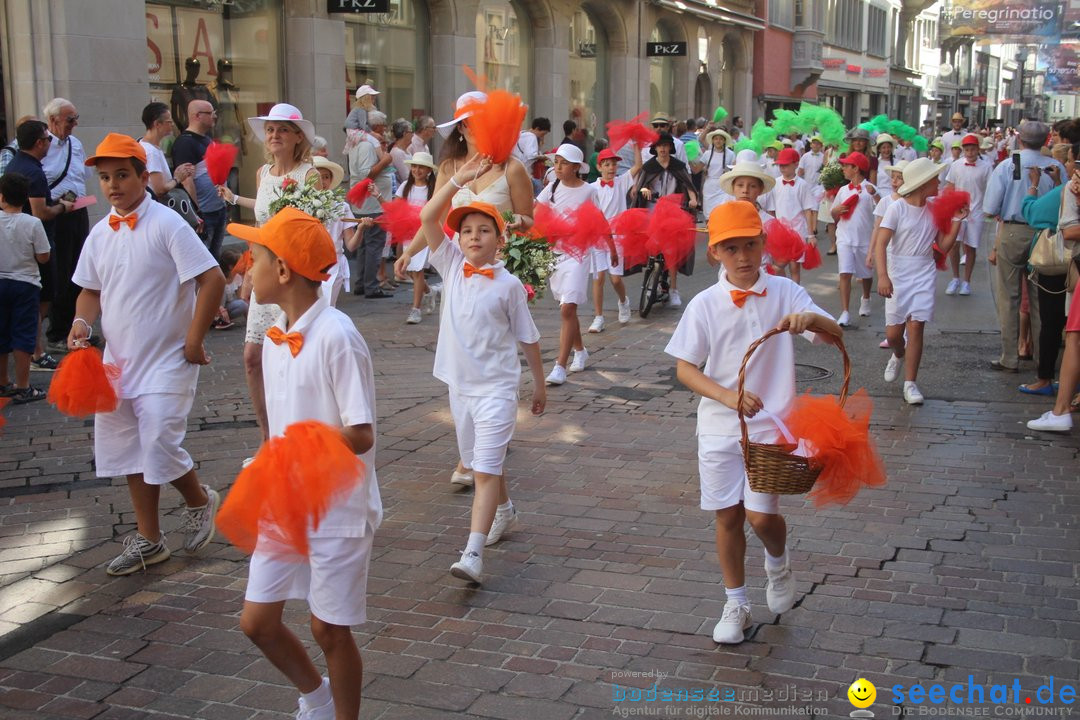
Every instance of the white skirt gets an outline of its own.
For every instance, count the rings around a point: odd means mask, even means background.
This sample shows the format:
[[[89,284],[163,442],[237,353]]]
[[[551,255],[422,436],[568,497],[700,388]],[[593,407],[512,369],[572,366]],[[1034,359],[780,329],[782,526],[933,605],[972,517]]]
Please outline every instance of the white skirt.
[[[889,254],[887,258],[888,273],[893,285],[892,297],[886,299],[885,305],[886,325],[902,325],[909,319],[921,322],[930,322],[933,318],[937,268],[932,255],[920,256],[905,256]]]
[[[550,278],[549,286],[554,297],[561,304],[583,304],[587,302],[589,295],[588,291],[589,283],[589,261],[587,257],[583,263],[566,254],[559,256],[555,269]]]
[[[410,261],[406,269],[407,272],[422,272],[428,265],[429,248],[425,247],[418,253],[410,258]]]
[[[274,323],[281,312],[280,306],[273,304],[262,304],[257,301],[253,290],[251,295],[247,317],[245,337],[245,343],[262,344],[267,331]]]

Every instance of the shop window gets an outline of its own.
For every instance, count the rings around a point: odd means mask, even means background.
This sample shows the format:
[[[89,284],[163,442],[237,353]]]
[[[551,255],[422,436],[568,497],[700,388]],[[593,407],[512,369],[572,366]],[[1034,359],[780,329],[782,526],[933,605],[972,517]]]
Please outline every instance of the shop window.
[[[826,37],[826,43],[855,51],[863,51],[863,34],[864,0],[829,0],[829,18]]]
[[[868,10],[868,27],[867,50],[869,54],[881,57],[887,57],[887,26],[888,10],[871,5]]]
[[[423,114],[430,114],[429,105],[430,92],[426,9],[423,4],[414,0],[390,0],[388,13],[344,15],[345,25],[346,103],[343,109],[343,120],[350,108],[349,102],[358,86],[369,83],[381,93],[376,99],[377,108],[388,116],[390,122],[397,118],[414,120]],[[417,27],[425,27],[425,39],[417,40]]]
[[[653,114],[662,112],[673,115],[675,110],[674,93],[674,72],[675,60],[670,57],[650,57],[649,61],[650,83],[650,109]],[[649,37],[649,42],[670,42],[676,40],[662,25],[656,25]]]
[[[793,29],[795,25],[795,0],[768,0],[769,24],[787,29]]]
[[[502,0],[483,0],[478,6],[476,19],[477,57],[476,64],[486,78],[489,87],[503,89],[519,94],[524,98],[529,98],[529,50],[522,22],[527,16],[518,12],[513,3]]]
[[[608,118],[606,69],[607,47],[606,38],[601,28],[596,26],[585,11],[579,10],[574,13],[570,27],[570,55],[569,60],[570,104],[568,117],[576,121],[580,127],[586,128],[590,135],[596,135],[598,126],[602,128]]]

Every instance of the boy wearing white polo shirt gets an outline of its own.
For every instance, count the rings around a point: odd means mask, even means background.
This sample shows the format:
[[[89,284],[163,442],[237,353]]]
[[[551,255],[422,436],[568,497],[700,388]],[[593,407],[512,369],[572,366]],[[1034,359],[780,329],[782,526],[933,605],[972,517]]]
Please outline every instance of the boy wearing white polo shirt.
[[[779,614],[791,608],[795,599],[795,586],[786,549],[786,524],[779,512],[778,495],[755,493],[749,486],[740,443],[739,407],[747,419],[751,442],[773,442],[778,434],[775,422],[760,413],[763,409],[776,416],[785,415],[795,397],[794,353],[790,334],[774,337],[758,349],[747,366],[744,396],[741,403],[737,392],[740,364],[748,346],[776,326],[797,335],[811,330],[815,341],[836,342],[843,332],[797,283],[761,272],[764,238],[758,211],[747,201],[734,201],[718,206],[709,217],[709,256],[724,267],[716,284],[691,299],[665,351],[677,359],[677,377],[687,388],[700,395],[697,429],[702,509],[716,514],[716,545],[728,602],[712,634],[716,643],[735,644],[742,642],[744,630],[752,623],[745,585],[745,521],[765,546],[766,596],[769,610]]]
[[[226,281],[216,261],[184,219],[147,195],[146,153],[136,140],[124,135],[110,132],[84,164],[96,167],[101,189],[114,211],[95,225],[88,236],[72,279],[82,289],[77,299],[75,317],[68,338],[69,350],[86,346],[93,323],[100,314],[105,344],[104,361],[120,368],[117,410],[95,415],[94,429],[96,473],[99,477],[126,476],[138,532],[125,539],[123,552],[106,567],[109,575],[126,575],[168,559],[171,555],[159,522],[160,487],[170,483],[181,493],[186,505],[184,528],[190,532],[184,549],[194,553],[210,542],[215,532],[214,517],[220,500],[217,492],[200,483],[190,456],[181,446],[195,394],[199,366],[211,362],[202,343],[221,302]]]
[[[981,209],[983,197],[993,169],[992,163],[980,156],[980,138],[974,134],[968,134],[961,141],[963,158],[951,164],[944,178],[946,192],[954,188],[970,194],[969,214],[963,223],[960,233],[961,242],[956,244],[950,254],[950,260],[953,277],[946,289],[946,295],[971,295],[971,281],[976,253],[980,243],[985,219]],[[964,279],[960,281],[959,272],[961,243],[964,251]]]
[[[259,229],[230,223],[228,232],[251,243],[254,294],[284,311],[268,331],[262,350],[269,435],[282,436],[291,424],[312,420],[339,429],[343,440],[363,460],[364,476],[352,491],[330,505],[315,528],[308,532],[309,554],[305,559],[287,551],[262,524],[251,561],[240,628],[301,693],[297,717],[318,720],[359,717],[363,666],[351,627],[365,622],[368,566],[375,531],[381,521],[382,508],[375,470],[375,404],[373,371],[369,349],[352,320],[332,306],[320,287],[338,260],[334,242],[320,221],[294,208],[285,208]],[[322,678],[299,639],[281,622],[284,605],[290,599],[306,600],[310,608],[312,634],[325,655],[330,679]]]
[[[519,345],[525,356],[533,378],[532,414],[541,415],[547,401],[537,329],[529,312],[524,285],[496,259],[506,226],[494,205],[477,201],[453,209],[446,218],[446,226],[460,236],[457,244],[445,236],[442,218],[458,188],[491,169],[490,159],[478,155],[463,165],[421,210],[422,233],[430,251],[429,260],[443,278],[444,286],[434,376],[448,385],[461,465],[475,477],[475,488],[468,541],[460,560],[451,566],[451,575],[476,583],[482,583],[484,546],[493,544],[517,524],[517,514],[509,499],[503,469],[507,446],[515,429],[520,378]]]
[[[776,218],[786,222],[811,246],[816,246],[816,236],[812,231],[816,223],[814,216],[818,204],[815,200],[812,188],[806,181],[796,175],[798,169],[799,157],[797,151],[791,148],[786,148],[778,154],[777,162],[781,175],[771,194],[771,198]],[[797,283],[801,282],[801,268],[802,256],[790,262],[791,279]]]
[[[876,189],[867,179],[871,164],[866,156],[854,150],[839,161],[848,183],[839,189],[832,205],[831,214],[837,224],[836,235],[839,275],[839,291],[842,311],[838,321],[841,328],[850,325],[849,303],[853,276],[861,280],[862,288],[859,315],[865,317],[870,315],[870,295],[872,283],[872,271],[866,262],[873,232],[874,221],[873,210],[878,198]]]
[[[591,184],[596,193],[596,203],[609,223],[627,209],[627,197],[642,166],[641,148],[633,142],[634,162],[629,171],[615,175],[619,159],[618,155],[609,149],[605,149],[598,154],[597,163],[601,176]],[[629,323],[631,311],[622,277],[624,273],[622,250],[617,241],[612,241],[613,248],[594,248],[591,253],[592,271],[594,276],[593,291],[595,316],[588,333],[600,333],[604,328],[603,306],[604,276],[607,272],[618,297],[618,321],[622,324]]]

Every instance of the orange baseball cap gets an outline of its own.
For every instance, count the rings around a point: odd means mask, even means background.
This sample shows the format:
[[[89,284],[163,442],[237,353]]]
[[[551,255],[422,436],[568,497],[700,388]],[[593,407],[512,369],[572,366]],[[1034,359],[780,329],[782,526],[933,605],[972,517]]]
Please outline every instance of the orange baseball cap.
[[[235,223],[228,224],[227,232],[249,243],[262,245],[284,261],[289,268],[306,278],[316,281],[325,281],[331,276],[325,271],[337,262],[337,254],[331,237],[321,222],[296,208],[286,207],[276,214],[262,226],[257,228]]]
[[[459,232],[461,223],[465,216],[475,213],[480,213],[491,217],[494,221],[500,236],[505,230],[505,224],[501,215],[495,206],[489,203],[479,201],[475,201],[469,204],[455,208],[448,214],[446,225],[455,232]]]
[[[139,142],[127,135],[116,133],[109,133],[97,147],[93,156],[86,158],[85,166],[94,166],[99,159],[117,159],[134,158],[139,160],[145,165],[147,161],[146,152]]]
[[[763,231],[761,220],[757,208],[750,202],[737,200],[718,205],[710,214],[708,219],[709,247],[729,239],[736,238],[757,237],[761,235]]]

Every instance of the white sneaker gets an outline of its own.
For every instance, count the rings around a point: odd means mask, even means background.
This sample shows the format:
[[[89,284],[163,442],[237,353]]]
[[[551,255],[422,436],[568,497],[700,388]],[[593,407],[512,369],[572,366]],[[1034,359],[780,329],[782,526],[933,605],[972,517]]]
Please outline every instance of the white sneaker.
[[[455,577],[481,585],[482,579],[483,562],[481,556],[475,552],[463,552],[460,560],[452,565],[449,572]]]
[[[850,315],[848,311],[843,311],[840,316],[838,320],[838,324],[842,327],[846,327],[850,326]]]
[[[1050,432],[1070,432],[1073,426],[1073,422],[1070,412],[1063,415],[1057,415],[1052,411],[1048,411],[1038,418],[1027,422],[1027,427],[1032,430]]]
[[[624,301],[618,303],[618,322],[621,324],[627,324],[631,318],[631,310],[629,297]]]
[[[560,365],[556,364],[546,379],[546,383],[549,385],[563,385],[566,381],[566,370]]]
[[[194,508],[185,508],[183,527],[189,534],[185,544],[185,550],[189,553],[197,552],[207,545],[214,537],[216,528],[215,521],[220,502],[220,496],[218,492],[205,485],[202,486],[208,497],[208,502],[205,506]]]
[[[321,706],[315,707],[309,707],[302,695],[298,700],[299,709],[295,715],[296,720],[334,720],[335,716],[335,707],[332,697],[329,702]],[[323,685],[328,688],[329,686],[329,680],[323,677]]]
[[[713,641],[720,644],[738,644],[744,640],[744,632],[752,623],[750,608],[749,604],[743,605],[729,600],[724,607],[722,616],[715,627],[713,633]]]
[[[603,315],[599,315],[594,317],[594,319],[588,329],[588,333],[598,333],[602,332],[605,326],[605,321]]]
[[[955,295],[960,287],[961,281],[957,277],[952,278],[947,286],[945,293],[947,295]]]
[[[871,298],[862,298],[860,301],[859,315],[865,317],[870,316],[871,312]]]
[[[680,295],[677,290],[671,290],[669,296],[669,305],[672,307],[681,307],[682,303]]]
[[[504,534],[515,529],[518,525],[518,515],[515,508],[512,506],[508,512],[497,511],[492,525],[487,535],[485,545],[490,546],[501,540]]]
[[[958,295],[963,296],[971,296],[971,287],[969,282],[962,281],[959,288]]]
[[[891,354],[886,366],[884,373],[884,380],[887,382],[894,382],[899,376],[901,368],[903,367],[904,359],[893,354]]]
[[[908,404],[915,405],[921,405],[924,401],[924,397],[914,382],[906,383],[905,384],[903,392],[903,397]]]
[[[424,314],[432,314],[435,308],[434,298],[435,299],[434,293],[429,290],[423,295],[421,306]]]
[[[450,481],[450,484],[462,488],[470,488],[474,486],[475,481],[474,476],[471,471],[459,472],[455,469],[452,473]]]
[[[419,324],[422,320],[422,312],[420,308],[412,308],[409,313],[405,322],[408,324]]]
[[[584,349],[580,351],[574,351],[572,360],[567,370],[570,372],[580,372],[585,370],[587,361],[589,356],[588,351]]]
[[[795,600],[795,585],[793,575],[790,569],[790,558],[782,569],[775,571],[770,571],[766,568],[767,583],[766,588],[766,594],[767,604],[771,612],[779,614],[791,609]]]

